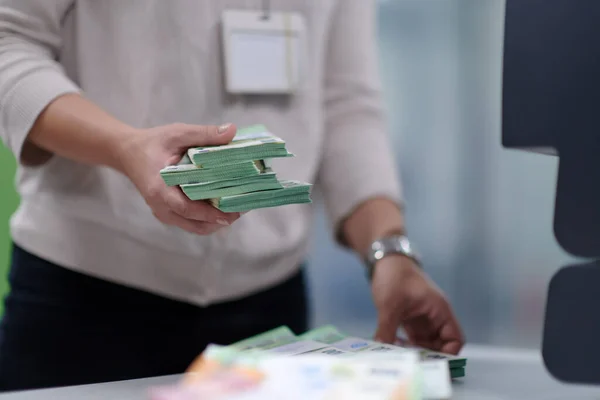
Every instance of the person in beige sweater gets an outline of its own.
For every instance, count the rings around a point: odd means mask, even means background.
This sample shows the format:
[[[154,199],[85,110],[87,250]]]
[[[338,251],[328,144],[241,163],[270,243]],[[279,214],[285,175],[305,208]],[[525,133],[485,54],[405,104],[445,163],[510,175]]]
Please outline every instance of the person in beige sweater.
[[[314,211],[308,204],[251,211],[244,215],[221,212],[205,203],[189,201],[178,188],[165,186],[159,175],[160,168],[177,162],[187,147],[228,143],[238,127],[260,122],[286,141],[297,157],[273,164],[282,177],[316,183],[323,195],[331,228],[341,244],[366,260],[378,315],[375,339],[391,343],[402,326],[414,344],[454,354],[464,345],[461,330],[446,298],[420,267],[405,235],[400,187],[386,131],[376,53],[376,0],[272,0],[272,12],[293,12],[306,20],[306,71],[298,89],[284,100],[272,95],[232,95],[223,89],[223,65],[219,23],[226,9],[259,10],[263,2],[235,0],[0,0],[0,137],[19,161],[17,184],[22,203],[10,221],[14,248],[5,314],[0,327],[0,390],[79,384],[177,373],[182,371],[209,342],[226,344],[283,324],[299,333],[307,328],[303,268]]]

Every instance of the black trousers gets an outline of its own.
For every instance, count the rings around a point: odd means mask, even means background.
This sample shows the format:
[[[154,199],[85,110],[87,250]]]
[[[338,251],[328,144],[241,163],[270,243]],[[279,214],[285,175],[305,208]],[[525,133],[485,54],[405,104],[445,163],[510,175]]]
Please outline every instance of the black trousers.
[[[208,343],[228,344],[282,325],[287,325],[298,334],[307,328],[307,309],[304,276],[300,273],[281,285],[244,299],[201,308],[94,278],[68,270],[37,257],[15,246],[9,278],[11,290],[5,301],[5,314],[0,325],[0,391],[40,388],[103,382],[182,373]]]

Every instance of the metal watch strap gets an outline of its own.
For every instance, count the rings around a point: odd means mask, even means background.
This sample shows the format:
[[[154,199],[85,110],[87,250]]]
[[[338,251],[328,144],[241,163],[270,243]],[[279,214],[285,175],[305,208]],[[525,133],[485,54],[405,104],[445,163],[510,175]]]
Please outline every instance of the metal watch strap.
[[[420,260],[415,251],[411,243],[405,235],[390,235],[376,240],[372,243],[368,251],[366,259],[366,263],[369,279],[371,279],[373,274],[376,263],[387,256],[396,254],[397,255],[401,255],[412,259],[417,265],[421,265]]]

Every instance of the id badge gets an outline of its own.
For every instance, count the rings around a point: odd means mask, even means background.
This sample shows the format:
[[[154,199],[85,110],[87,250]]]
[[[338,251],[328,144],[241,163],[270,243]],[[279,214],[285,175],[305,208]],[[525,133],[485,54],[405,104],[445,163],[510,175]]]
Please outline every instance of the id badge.
[[[297,13],[278,12],[270,11],[267,16],[263,11],[246,11],[228,10],[223,13],[222,26],[223,51],[226,91],[233,94],[292,94],[299,88],[305,67],[304,62],[306,55],[306,30],[303,16]]]

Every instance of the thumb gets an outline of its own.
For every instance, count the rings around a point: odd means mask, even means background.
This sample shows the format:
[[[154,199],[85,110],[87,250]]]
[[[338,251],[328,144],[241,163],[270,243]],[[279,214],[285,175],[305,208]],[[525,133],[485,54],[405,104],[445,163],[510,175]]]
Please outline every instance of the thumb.
[[[174,131],[173,143],[178,149],[183,150],[194,147],[217,145],[222,145],[230,143],[236,134],[237,128],[232,124],[224,124],[219,126],[187,125],[178,125],[175,133]]]
[[[396,341],[398,326],[398,320],[390,315],[380,315],[378,319],[377,328],[375,335],[375,340],[384,343],[392,344]]]

